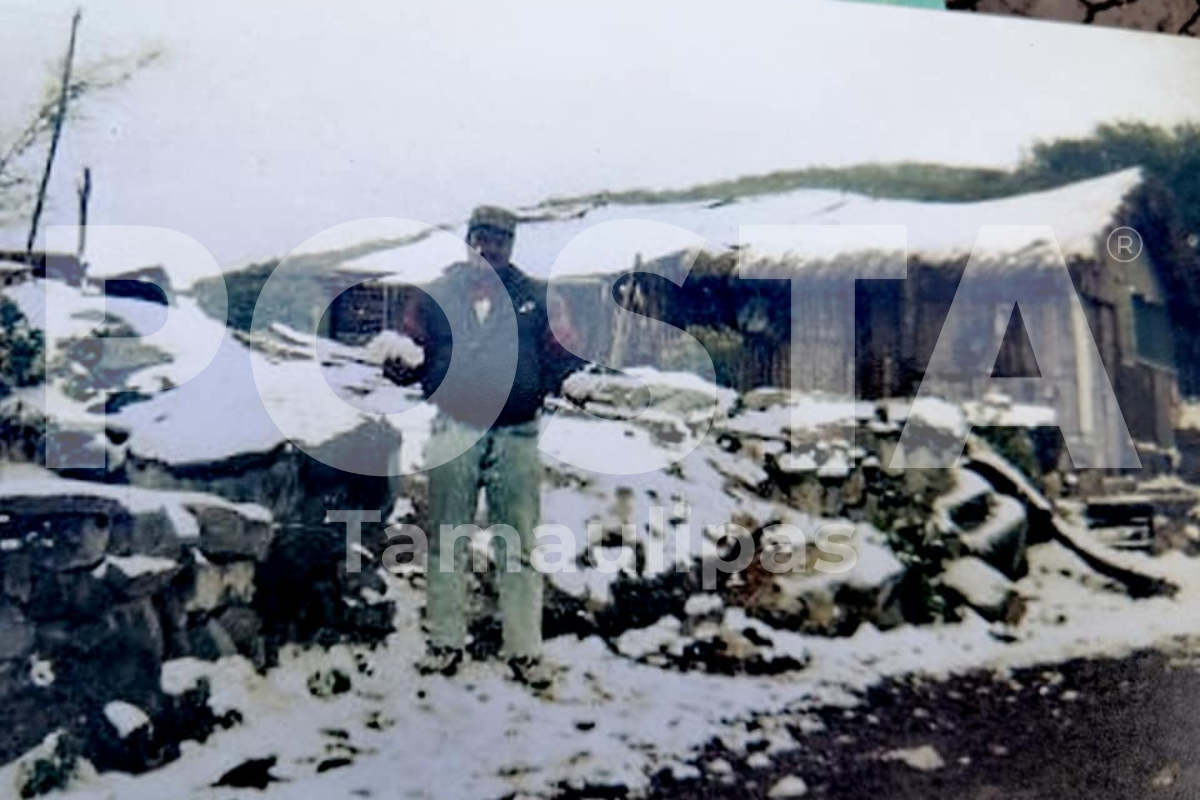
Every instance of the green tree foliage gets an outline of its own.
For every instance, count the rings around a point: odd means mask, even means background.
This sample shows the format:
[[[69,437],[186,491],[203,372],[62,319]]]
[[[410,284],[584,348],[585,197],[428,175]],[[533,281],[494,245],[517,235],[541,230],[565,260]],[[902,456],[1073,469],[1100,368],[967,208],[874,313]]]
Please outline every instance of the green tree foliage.
[[[1087,138],[1058,140],[1035,144],[1013,175],[1018,190],[1030,191],[1094,177],[1130,167],[1141,167],[1149,177],[1162,183],[1173,195],[1188,237],[1195,238],[1200,232],[1200,125],[1193,123],[1181,124],[1169,129],[1138,122],[1118,122],[1100,126]],[[1188,245],[1195,250],[1198,242],[1192,240]]]
[[[53,748],[48,752],[35,758],[30,762],[22,765],[19,778],[19,793],[21,798],[28,799],[42,796],[66,788],[79,772],[79,747],[76,741],[64,732],[59,732],[55,737]]]
[[[915,162],[858,165],[840,168],[813,167],[731,179],[672,190],[637,189],[547,200],[544,206],[547,210],[574,204],[653,204],[683,202],[723,201],[800,189],[826,189],[852,192],[875,197],[950,202],[985,200],[1047,189],[1137,166],[1169,189],[1178,201],[1187,231],[1200,236],[1200,124],[1188,123],[1166,128],[1139,122],[1123,121],[1100,125],[1088,136],[1075,139],[1061,139],[1034,143],[1015,170],[961,167]]]
[[[42,331],[31,326],[16,304],[7,298],[0,295],[0,397],[8,396],[14,389],[41,383],[44,375],[44,339]]]

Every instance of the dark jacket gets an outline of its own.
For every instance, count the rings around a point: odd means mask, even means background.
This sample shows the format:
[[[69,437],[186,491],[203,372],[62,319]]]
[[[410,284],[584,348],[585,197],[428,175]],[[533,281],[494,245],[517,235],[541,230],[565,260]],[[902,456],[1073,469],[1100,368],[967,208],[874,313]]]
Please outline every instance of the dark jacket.
[[[510,386],[503,373],[512,366],[512,341],[503,336],[499,307],[487,291],[498,288],[494,281],[479,280],[479,267],[456,263],[424,291],[412,291],[412,299],[402,317],[401,330],[424,348],[424,362],[418,370],[406,370],[393,363],[385,364],[385,374],[399,384],[421,383],[425,398],[430,398],[445,381],[452,354],[463,361],[464,384],[457,386],[447,384],[436,400],[440,410],[455,419],[479,427],[504,426],[528,422],[536,417],[547,395],[558,391],[565,376],[585,363],[567,352],[549,329],[546,282],[533,279],[511,264],[496,271],[511,300],[516,317],[517,335],[516,371]],[[485,296],[492,302],[492,309],[482,322],[475,316],[475,302]],[[451,333],[451,317],[463,341],[456,341]],[[503,399],[502,411],[494,421],[488,418]]]

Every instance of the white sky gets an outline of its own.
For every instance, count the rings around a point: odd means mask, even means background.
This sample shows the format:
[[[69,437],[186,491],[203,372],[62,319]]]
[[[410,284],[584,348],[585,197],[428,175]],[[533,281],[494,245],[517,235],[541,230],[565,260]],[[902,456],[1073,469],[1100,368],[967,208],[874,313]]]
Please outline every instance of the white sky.
[[[195,237],[225,266],[287,252],[326,227],[366,217],[395,216],[437,223],[460,221],[477,203],[527,204],[552,196],[607,189],[672,186],[805,165],[915,159],[961,164],[1009,165],[1034,138],[1084,134],[1100,121],[1124,117],[1164,123],[1200,118],[1200,41],[1081,26],[815,0],[657,0],[466,2],[436,0],[251,3],[239,0],[171,4],[155,0],[84,2],[79,58],[86,61],[158,45],[167,55],[123,89],[85,105],[87,119],[65,132],[47,222],[74,223],[74,185],[84,163],[94,170],[92,223],[165,226]],[[65,46],[73,1],[0,0],[0,132],[11,133],[27,115]],[[22,231],[9,230],[0,239],[23,241]]]

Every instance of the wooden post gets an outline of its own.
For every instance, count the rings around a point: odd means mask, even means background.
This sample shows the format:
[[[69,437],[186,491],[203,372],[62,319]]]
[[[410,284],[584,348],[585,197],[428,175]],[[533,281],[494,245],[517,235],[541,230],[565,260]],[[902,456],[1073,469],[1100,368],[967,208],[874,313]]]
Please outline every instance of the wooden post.
[[[629,327],[628,312],[633,308],[626,308],[627,313],[618,312],[616,323],[610,344],[609,361],[609,366],[614,367],[624,366],[624,361],[627,354],[628,341],[630,332]],[[638,293],[636,289],[637,277],[632,277],[620,291],[623,308],[634,305]],[[634,275],[641,273],[642,259],[640,252],[635,257],[635,263],[632,271]]]
[[[62,128],[64,123],[70,86],[70,79],[78,26],[81,18],[81,10],[76,10],[72,23],[71,33],[65,63],[57,110],[54,120],[51,140],[46,162],[31,222],[31,228],[27,244],[27,253],[31,262],[40,219]]]
[[[92,185],[90,167],[84,167],[82,180],[78,188],[79,204],[79,232],[77,250],[77,258],[82,265],[86,242],[88,210]]]

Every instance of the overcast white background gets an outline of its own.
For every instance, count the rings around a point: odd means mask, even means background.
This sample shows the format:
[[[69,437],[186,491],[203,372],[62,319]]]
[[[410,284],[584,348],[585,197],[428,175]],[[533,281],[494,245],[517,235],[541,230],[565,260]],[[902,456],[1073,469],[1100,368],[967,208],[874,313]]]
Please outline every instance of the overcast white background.
[[[227,267],[286,252],[326,227],[363,217],[398,216],[436,223],[459,222],[477,203],[529,204],[553,195],[638,187],[665,187],[807,165],[914,159],[956,164],[1012,165],[1032,139],[1086,133],[1099,121],[1123,117],[1163,123],[1200,118],[1200,42],[1184,38],[1059,24],[814,0],[779,2],[459,2],[412,0],[397,4],[300,0],[278,3],[106,0],[84,3],[79,62],[160,46],[166,55],[123,88],[86,103],[86,119],[65,131],[47,222],[75,222],[74,184],[84,163],[94,169],[93,223],[162,226],[193,235]],[[35,0],[3,0],[0,4],[0,131],[11,133],[24,121],[64,50],[73,4]],[[22,230],[0,231],[3,241],[23,241]]]

